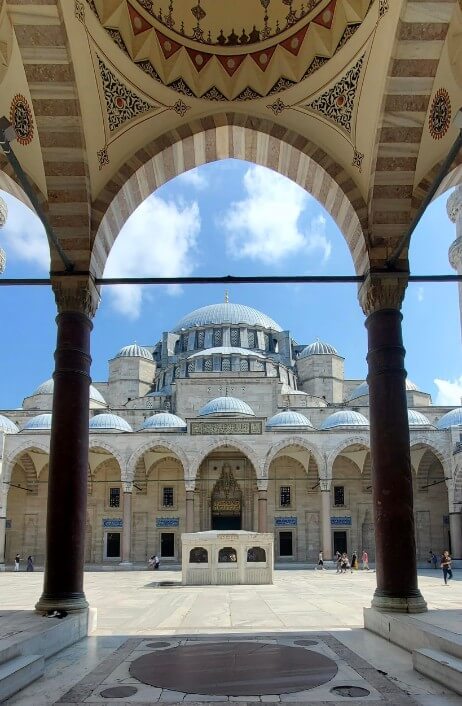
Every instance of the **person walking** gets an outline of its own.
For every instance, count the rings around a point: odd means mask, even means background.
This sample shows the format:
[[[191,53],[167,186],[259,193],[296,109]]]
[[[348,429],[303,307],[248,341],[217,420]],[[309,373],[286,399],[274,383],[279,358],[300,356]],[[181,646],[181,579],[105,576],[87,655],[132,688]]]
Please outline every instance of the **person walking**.
[[[341,554],[337,549],[336,554],[336,568],[337,566],[336,572],[337,574],[340,573],[341,565]]]
[[[431,562],[432,560],[433,567],[436,571],[438,562],[438,558],[436,554],[437,553],[432,553]]]
[[[27,572],[33,572],[34,570],[33,558],[30,554],[27,558],[27,562],[26,569]]]
[[[363,549],[362,556],[362,570],[366,570],[369,571],[368,556],[368,555],[367,551]]]
[[[315,566],[315,570],[318,569],[324,570],[323,552],[320,549],[318,556],[318,563],[316,567]]]
[[[156,554],[154,557],[154,570],[158,570],[160,565],[160,560],[158,556]]]
[[[353,572],[353,569],[356,570],[358,569],[357,555],[357,551],[355,550],[353,553],[351,563],[351,569]]]
[[[448,580],[452,579],[453,577],[451,565],[453,560],[449,554],[448,550],[445,550],[441,558],[441,567],[443,571],[444,584],[448,586]]]
[[[19,553],[15,556],[14,563],[14,570],[15,572],[19,572],[20,568],[20,560],[21,558]]]

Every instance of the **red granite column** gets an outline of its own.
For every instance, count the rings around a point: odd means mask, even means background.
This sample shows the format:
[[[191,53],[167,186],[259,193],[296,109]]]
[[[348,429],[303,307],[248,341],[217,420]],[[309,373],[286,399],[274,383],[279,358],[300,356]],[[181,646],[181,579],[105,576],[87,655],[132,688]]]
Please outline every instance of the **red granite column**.
[[[85,548],[89,431],[90,344],[91,320],[95,308],[93,304],[97,297],[96,291],[91,290],[91,284],[70,279],[68,283],[53,283],[59,313],[57,317],[57,344],[55,354],[54,388],[50,445],[44,590],[36,606],[37,610],[58,610],[73,611],[85,609],[88,605],[83,590],[83,575]]]
[[[377,585],[371,606],[377,610],[416,613],[425,611],[427,606],[417,586],[417,572],[410,448],[405,386],[406,372],[404,366],[405,350],[403,346],[401,324],[402,316],[399,312],[407,280],[395,277],[384,280],[369,277],[361,289],[360,296],[364,311],[368,314],[366,325],[368,333],[368,372],[373,504],[376,546],[376,571]]]

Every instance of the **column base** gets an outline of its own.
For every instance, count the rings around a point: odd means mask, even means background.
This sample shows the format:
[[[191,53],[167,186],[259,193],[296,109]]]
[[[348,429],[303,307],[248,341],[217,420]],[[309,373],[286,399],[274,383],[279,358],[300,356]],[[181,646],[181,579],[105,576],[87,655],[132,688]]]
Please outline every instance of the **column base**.
[[[46,612],[55,610],[59,611],[74,612],[87,610],[89,606],[84,593],[46,594],[44,592],[35,606],[36,610],[40,612]]]
[[[0,563],[0,572],[5,572],[6,570],[6,564],[4,563]]]
[[[411,595],[405,596],[387,595],[383,592],[376,591],[371,603],[371,607],[378,611],[383,612],[410,613],[422,613],[427,611],[427,604],[419,590],[417,589]]]

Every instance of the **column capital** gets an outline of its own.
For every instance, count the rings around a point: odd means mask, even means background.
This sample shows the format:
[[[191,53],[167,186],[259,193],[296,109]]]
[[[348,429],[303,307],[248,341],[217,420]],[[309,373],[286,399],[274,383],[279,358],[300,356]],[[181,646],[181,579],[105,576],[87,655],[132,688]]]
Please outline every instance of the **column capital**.
[[[461,270],[462,262],[462,237],[459,237],[452,243],[449,249],[448,254],[449,261],[452,267],[457,271]]]
[[[453,223],[457,223],[457,222],[462,216],[462,189],[459,185],[450,196],[447,201],[446,207],[448,216]]]
[[[359,286],[358,297],[359,301],[365,315],[369,315],[381,309],[401,309],[401,307],[408,281],[408,272],[403,272],[377,273],[369,272],[366,277],[365,281]]]
[[[122,482],[123,493],[132,493],[133,491],[133,482],[123,481]]]
[[[188,492],[194,492],[195,490],[195,480],[185,480],[185,491]]]
[[[257,486],[258,492],[260,492],[267,491],[268,487],[268,479],[264,478],[266,479],[257,479]]]
[[[70,312],[76,312],[84,314],[90,318],[94,317],[100,301],[100,296],[92,277],[86,276],[62,275],[64,276],[52,276],[52,287],[59,313]]]

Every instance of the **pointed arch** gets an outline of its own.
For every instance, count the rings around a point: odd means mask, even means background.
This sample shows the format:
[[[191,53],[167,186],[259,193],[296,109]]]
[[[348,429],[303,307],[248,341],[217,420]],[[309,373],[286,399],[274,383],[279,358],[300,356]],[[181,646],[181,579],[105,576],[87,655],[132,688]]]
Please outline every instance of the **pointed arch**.
[[[183,467],[183,472],[185,480],[188,477],[189,461],[184,451],[180,446],[169,440],[161,439],[154,439],[144,444],[133,452],[129,458],[127,463],[126,476],[122,480],[126,482],[133,482],[135,477],[136,469],[138,462],[146,452],[161,447],[168,449],[171,453],[179,459]]]
[[[90,438],[89,447],[89,453],[94,449],[101,448],[108,452],[108,454],[114,457],[118,464],[122,481],[126,471],[126,459],[122,455],[116,448],[116,447],[106,442],[93,437],[94,438]]]
[[[201,464],[207,457],[211,453],[216,450],[225,446],[235,448],[250,460],[255,470],[257,480],[262,478],[262,470],[260,460],[250,445],[243,441],[224,436],[202,448],[197,454],[195,458],[191,463],[190,473],[188,479],[190,482],[197,479],[199,468]]]
[[[283,439],[278,443],[273,445],[269,450],[266,457],[264,467],[264,477],[268,479],[270,465],[280,451],[289,446],[299,446],[307,450],[315,459],[318,469],[319,478],[323,478],[325,474],[325,460],[320,450],[306,439],[302,437],[295,436]]]
[[[447,467],[450,456],[450,452],[446,445],[441,445],[432,437],[431,432],[427,434],[423,432],[418,434],[412,434],[410,445],[411,450],[418,445],[423,445],[433,452],[441,463],[444,470]]]
[[[42,441],[38,442],[32,442],[30,439],[15,447],[11,452],[7,454],[4,464],[4,474],[3,479],[5,483],[10,483],[13,469],[16,463],[19,462],[22,455],[30,451],[32,452],[37,449],[48,455],[49,455],[49,439],[47,444]]]
[[[341,454],[341,452],[354,445],[360,445],[366,448],[370,453],[370,441],[368,432],[363,434],[359,434],[342,439],[329,454],[327,458],[327,465],[328,477],[332,477],[332,470],[335,459]]]

